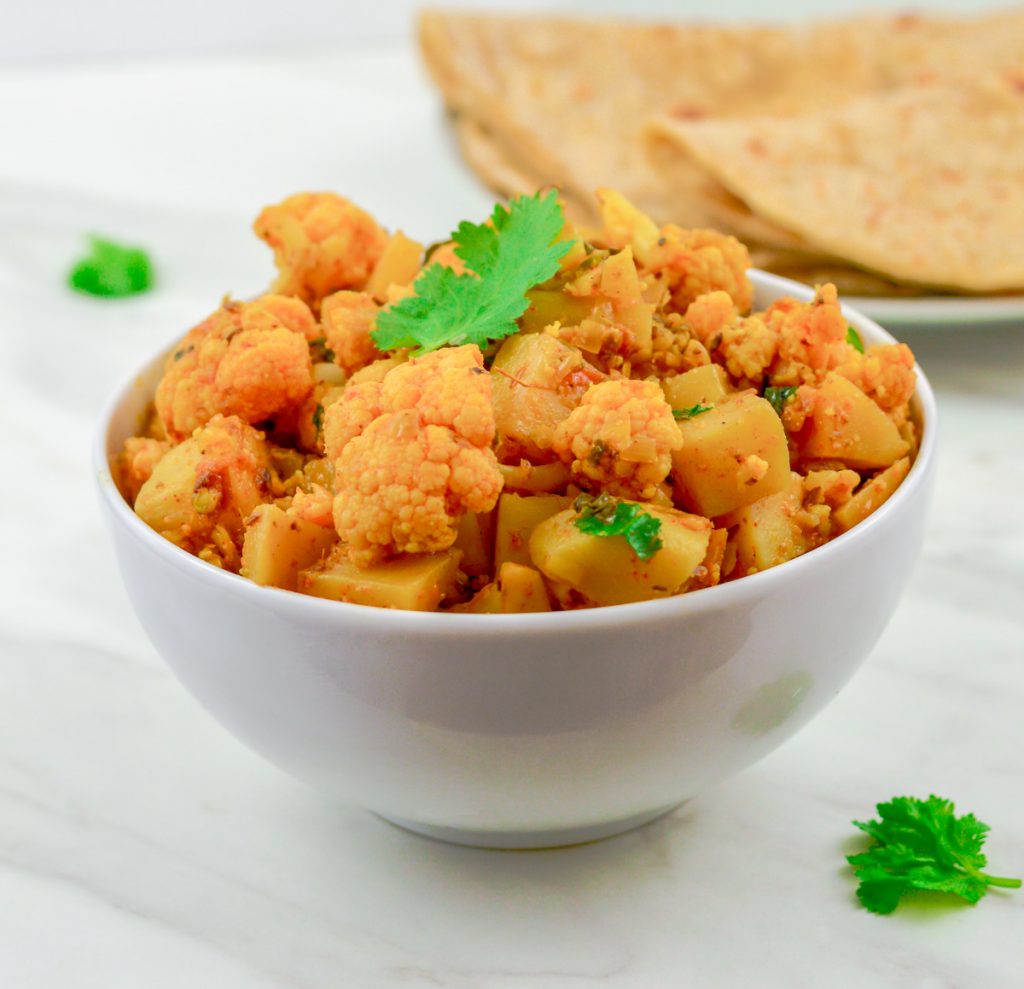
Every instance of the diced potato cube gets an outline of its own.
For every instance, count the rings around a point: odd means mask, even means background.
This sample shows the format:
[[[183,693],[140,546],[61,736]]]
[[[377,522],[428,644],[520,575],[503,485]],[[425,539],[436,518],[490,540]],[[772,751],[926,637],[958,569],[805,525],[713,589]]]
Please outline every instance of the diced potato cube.
[[[706,556],[696,571],[693,579],[696,586],[703,587],[714,586],[720,582],[722,575],[722,566],[728,542],[728,530],[724,528],[716,528],[711,531]]]
[[[499,464],[499,470],[503,477],[505,490],[532,493],[548,493],[562,489],[573,479],[569,467],[560,461],[549,464],[534,465],[526,461],[514,465]]]
[[[739,510],[734,519],[736,526],[734,540],[740,573],[744,574],[768,569],[802,554],[810,548],[802,529],[794,522],[794,517],[801,508],[802,478],[794,473],[785,489],[765,497]]]
[[[789,483],[790,467],[787,440],[781,421],[769,402],[749,391],[727,397],[711,410],[679,423],[683,439],[683,446],[672,454],[674,475],[679,499],[689,508],[709,518],[720,516],[781,490]]]
[[[908,474],[910,466],[909,458],[901,458],[869,481],[844,504],[832,512],[832,519],[839,532],[846,531],[865,519],[891,496]]]
[[[320,565],[300,572],[297,589],[303,593],[334,600],[378,607],[419,611],[434,611],[444,599],[456,594],[460,552],[454,548],[439,553],[401,557],[364,568],[357,567],[340,551],[336,551]]]
[[[450,610],[456,613],[487,614],[498,614],[503,612],[502,596],[497,583],[492,581],[486,584],[470,601],[453,606]]]
[[[718,364],[708,364],[662,380],[661,385],[667,401],[674,410],[686,410],[698,405],[707,407],[716,405],[727,397],[729,392],[728,379],[725,369]]]
[[[584,362],[580,353],[547,333],[511,336],[502,346],[492,365],[493,404],[497,433],[500,441],[511,444],[531,459],[544,459],[544,454],[551,448],[554,429],[571,413],[575,400],[560,387],[565,379],[575,372],[583,370]]]
[[[295,590],[299,571],[318,562],[338,540],[337,531],[289,515],[275,504],[265,504],[257,507],[247,520],[242,552],[241,574],[257,584]]]
[[[900,436],[898,428],[875,403],[854,384],[840,375],[831,372],[815,390],[813,408],[796,439],[803,460],[837,460],[854,469],[871,469],[887,467],[908,452],[909,444]]]
[[[641,508],[661,521],[660,536],[663,546],[647,559],[640,560],[624,537],[594,535],[583,532],[574,524],[578,514],[571,508],[560,512],[538,525],[530,538],[530,554],[535,567],[559,586],[567,585],[596,605],[614,605],[670,596],[683,590],[707,554],[712,528],[709,519],[642,503]]]
[[[542,495],[522,496],[503,492],[498,501],[494,559],[496,568],[509,561],[530,566],[529,540],[534,528],[541,522],[568,507],[573,499],[563,495]]]
[[[526,293],[530,305],[519,321],[522,334],[538,333],[553,323],[558,322],[564,325],[577,325],[592,314],[594,306],[593,300],[570,295],[559,289],[538,289]]]
[[[552,610],[543,578],[539,572],[535,569],[512,562],[505,562],[500,569],[497,582],[501,597],[501,610],[506,613],[520,613],[543,612]]]
[[[465,573],[476,576],[492,573],[492,553],[494,528],[492,522],[492,513],[480,514],[466,513],[460,517],[457,528],[457,534],[454,547],[463,553],[461,567]]]
[[[401,231],[397,231],[391,238],[376,263],[365,286],[365,291],[380,301],[386,301],[388,288],[392,285],[404,286],[410,284],[418,274],[424,251],[423,245],[405,236]]]

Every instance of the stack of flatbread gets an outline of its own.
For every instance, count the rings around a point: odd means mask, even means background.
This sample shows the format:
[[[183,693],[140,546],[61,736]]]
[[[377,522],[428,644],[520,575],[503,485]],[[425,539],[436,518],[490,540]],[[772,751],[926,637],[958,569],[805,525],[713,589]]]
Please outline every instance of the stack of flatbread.
[[[557,184],[578,221],[591,219],[593,189],[613,185],[659,221],[729,230],[747,242],[758,265],[806,281],[835,280],[842,291],[860,294],[917,294],[931,291],[988,293],[1024,291],[1024,9],[969,19],[871,16],[791,27],[680,25],[428,12],[421,16],[420,39],[427,66],[446,97],[466,159],[485,180],[504,195]]]

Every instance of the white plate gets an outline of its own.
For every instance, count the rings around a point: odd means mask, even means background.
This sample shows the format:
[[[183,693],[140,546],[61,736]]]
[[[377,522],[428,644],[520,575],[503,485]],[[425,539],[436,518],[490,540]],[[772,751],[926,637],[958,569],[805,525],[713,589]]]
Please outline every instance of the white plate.
[[[889,298],[844,296],[843,300],[886,327],[892,329],[944,329],[967,330],[979,327],[1017,325],[1024,328],[1024,295],[997,297],[971,297],[941,296],[918,298]]]

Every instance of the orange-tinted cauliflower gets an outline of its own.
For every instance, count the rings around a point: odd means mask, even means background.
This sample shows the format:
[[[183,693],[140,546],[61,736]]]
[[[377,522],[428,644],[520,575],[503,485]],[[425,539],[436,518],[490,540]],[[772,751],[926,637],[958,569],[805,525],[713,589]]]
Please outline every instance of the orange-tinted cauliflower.
[[[287,514],[315,524],[329,528],[333,528],[333,495],[328,489],[314,482],[308,491],[297,489],[287,510]]]
[[[155,406],[170,439],[180,440],[218,414],[235,415],[252,425],[297,410],[313,388],[312,367],[307,340],[316,336],[318,328],[308,308],[300,300],[268,295],[249,303],[226,301],[209,317],[190,331],[169,358],[155,396]]]
[[[586,391],[579,405],[557,428],[554,439],[554,450],[571,469],[581,486],[639,500],[651,500],[671,469],[671,453],[682,445],[682,437],[661,388],[656,382],[630,379],[615,379],[595,385]]]
[[[774,361],[778,347],[778,334],[767,326],[760,315],[740,316],[731,298],[725,291],[714,291],[700,296],[689,305],[685,314],[685,323],[696,337],[701,341],[718,363],[723,364],[734,379],[745,385],[758,385]]]
[[[270,499],[272,478],[269,448],[263,434],[237,417],[216,416],[189,438],[175,446],[162,457],[141,489],[135,503],[135,511],[150,526],[172,542],[210,562],[231,570],[238,569],[245,519],[257,505]]]
[[[817,287],[814,299],[810,302],[802,302],[790,297],[777,300],[764,313],[764,322],[778,337],[778,358],[772,370],[772,382],[781,385],[792,385],[813,382],[845,361],[855,351],[847,341],[848,322],[842,312],[835,285],[829,283]]]
[[[321,325],[326,344],[334,353],[336,362],[348,375],[383,357],[370,335],[375,326],[379,307],[372,297],[367,293],[344,290],[329,295],[323,300],[321,308]]]
[[[614,190],[600,189],[597,195],[603,226],[601,238],[611,249],[619,249],[631,245],[641,277],[651,284],[659,283],[669,292],[672,307],[681,313],[699,296],[712,291],[726,291],[740,312],[748,312],[753,300],[753,287],[746,273],[750,265],[749,253],[745,245],[732,236],[708,229],[685,229],[673,224],[658,227],[623,196]]]
[[[398,553],[434,552],[454,544],[458,519],[466,512],[486,512],[493,507],[502,488],[502,478],[491,446],[495,431],[490,382],[478,348],[471,345],[437,351],[392,369],[381,382],[365,382],[354,387],[352,397],[335,402],[326,413],[326,444],[335,461],[334,523],[354,562],[364,566]]]
[[[863,354],[851,349],[847,359],[835,370],[855,384],[888,414],[900,409],[908,403],[916,388],[915,361],[912,351],[905,343],[872,346]]]
[[[253,225],[255,233],[273,249],[279,274],[273,288],[278,293],[298,296],[316,310],[324,297],[337,290],[362,288],[388,242],[388,236],[370,215],[347,200],[332,193],[300,193],[263,209]]]

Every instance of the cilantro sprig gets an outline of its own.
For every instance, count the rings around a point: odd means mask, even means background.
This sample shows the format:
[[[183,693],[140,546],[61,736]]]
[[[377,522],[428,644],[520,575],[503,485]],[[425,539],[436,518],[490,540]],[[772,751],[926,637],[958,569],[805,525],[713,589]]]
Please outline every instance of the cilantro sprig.
[[[152,286],[154,278],[152,264],[146,252],[140,248],[121,245],[93,235],[90,239],[90,253],[76,263],[68,276],[68,284],[77,291],[101,297],[122,297],[144,292]]]
[[[380,312],[372,336],[379,349],[414,348],[417,354],[451,346],[473,343],[482,346],[517,332],[516,320],[528,307],[526,291],[553,276],[572,242],[555,242],[564,227],[564,216],[555,191],[511,198],[507,207],[497,203],[488,223],[478,224],[462,221],[452,236],[456,244],[455,254],[465,263],[468,272],[461,274],[438,264],[428,266],[414,282],[414,294]]]
[[[861,354],[865,352],[864,344],[857,330],[852,326],[848,326],[846,342]]]
[[[646,560],[653,556],[663,545],[660,535],[661,520],[643,511],[638,504],[619,501],[605,493],[595,496],[580,494],[572,504],[578,516],[573,522],[579,530],[587,534],[603,537],[622,536],[640,560]]]
[[[867,851],[847,857],[859,881],[857,897],[868,910],[882,915],[894,912],[903,894],[913,889],[952,893],[973,904],[985,895],[989,887],[1021,888],[1021,880],[991,876],[982,871],[987,862],[981,849],[990,828],[971,814],[956,816],[954,802],[932,795],[926,800],[903,796],[877,805],[878,819],[865,822],[853,821],[854,825],[870,836],[873,842]]]
[[[713,406],[705,406],[698,403],[686,409],[672,409],[673,417],[677,420],[688,420],[696,416],[712,410]]]
[[[795,386],[779,387],[770,387],[764,389],[763,397],[770,403],[781,418],[786,404],[798,390]]]

